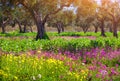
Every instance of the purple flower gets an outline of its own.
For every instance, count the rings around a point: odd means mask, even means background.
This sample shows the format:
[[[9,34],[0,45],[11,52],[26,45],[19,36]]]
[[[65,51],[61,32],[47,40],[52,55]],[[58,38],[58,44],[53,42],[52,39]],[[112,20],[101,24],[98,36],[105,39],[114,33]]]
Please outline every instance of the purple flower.
[[[100,78],[100,74],[96,74],[96,77],[99,78]]]
[[[109,73],[105,70],[100,70],[100,74],[104,76],[108,74]]]
[[[111,67],[111,74],[113,75],[117,75],[118,74],[113,67],[112,69]]]

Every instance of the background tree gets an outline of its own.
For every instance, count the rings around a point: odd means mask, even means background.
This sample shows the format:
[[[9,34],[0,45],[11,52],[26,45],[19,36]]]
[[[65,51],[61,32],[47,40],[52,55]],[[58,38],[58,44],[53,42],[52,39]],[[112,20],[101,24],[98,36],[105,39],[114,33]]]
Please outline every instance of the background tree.
[[[93,32],[97,33],[98,31],[99,26],[100,28],[100,23],[95,16],[93,17],[95,17],[93,22],[92,23],[93,27],[94,25],[95,31]]]
[[[12,5],[9,4],[11,3],[6,3],[4,2],[6,1],[2,0],[0,2],[0,26],[2,29],[2,33],[5,33],[6,32],[5,28],[9,21],[10,21],[12,12],[13,10],[12,9]]]
[[[18,0],[20,1],[16,0],[10,0],[10,3],[15,4],[13,5],[21,4],[29,11],[33,18],[36,24],[37,28],[37,33],[36,40],[45,38],[45,34],[46,36],[45,31],[45,27],[44,27],[47,20],[50,16],[57,13],[63,9],[63,7],[67,7],[70,6],[71,3],[74,3],[72,2],[76,0]]]
[[[84,32],[88,32],[87,31],[91,24],[94,19],[94,17],[93,17],[96,12],[96,8],[97,6],[94,0],[81,0],[81,4],[78,6],[77,11],[77,15],[76,13],[77,17],[76,20],[76,24],[82,28]]]
[[[113,2],[109,0],[107,1],[109,1],[109,5],[108,3],[103,3],[108,7],[106,8],[105,9],[106,12],[109,16],[110,21],[111,20],[112,24],[113,28],[112,26],[113,32],[113,36],[118,37],[117,31],[118,25],[120,21],[120,5],[119,0],[118,1],[116,0]]]
[[[53,16],[52,17],[48,22],[48,24],[52,26],[53,27],[57,27],[58,33],[63,32],[64,32],[64,27],[71,26],[73,25],[75,20],[76,16],[72,10],[63,10],[65,11],[60,11],[60,12]]]

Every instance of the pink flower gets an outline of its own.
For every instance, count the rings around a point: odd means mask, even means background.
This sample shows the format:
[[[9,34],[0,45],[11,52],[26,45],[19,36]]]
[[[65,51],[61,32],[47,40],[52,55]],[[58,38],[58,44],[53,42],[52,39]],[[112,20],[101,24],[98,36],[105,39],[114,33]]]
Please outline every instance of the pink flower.
[[[109,73],[105,70],[100,70],[101,75],[103,75],[104,76],[108,74]]]

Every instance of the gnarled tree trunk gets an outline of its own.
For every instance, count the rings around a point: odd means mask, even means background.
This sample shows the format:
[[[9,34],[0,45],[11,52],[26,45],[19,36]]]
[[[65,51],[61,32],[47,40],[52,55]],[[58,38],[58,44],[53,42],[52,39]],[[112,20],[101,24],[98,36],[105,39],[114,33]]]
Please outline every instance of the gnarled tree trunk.
[[[98,31],[98,27],[95,26],[94,29],[95,27],[95,33],[99,32]]]
[[[44,39],[45,34],[45,30],[44,23],[40,22],[36,22],[38,23],[37,26],[37,33],[36,40],[40,39]]]
[[[84,33],[86,33],[88,31],[89,27],[90,26],[86,23],[82,23],[80,27],[81,27]]]
[[[113,36],[118,38],[117,29],[117,22],[114,21],[113,24]]]
[[[104,27],[104,20],[101,20],[101,27],[100,25],[101,32],[101,36],[102,36],[106,37]]]
[[[109,28],[109,32],[113,32],[112,27],[111,25]]]
[[[14,20],[18,23],[19,28],[19,32],[22,33],[23,33],[21,24],[19,20],[17,19]]]
[[[7,17],[2,17],[2,21],[1,19],[0,24],[2,28],[2,33],[5,33],[6,32],[5,28],[8,23],[10,19]]]
[[[56,26],[58,31],[58,34],[62,32],[64,32],[64,30],[63,23],[59,21],[60,22],[56,22]]]
[[[37,27],[37,31],[36,40],[41,39],[49,39],[46,33],[45,28],[46,18],[42,20],[39,13],[38,13],[34,11],[31,12],[34,19],[35,23]]]
[[[27,21],[25,19],[24,24],[24,28],[23,32],[26,33],[27,29],[26,31],[27,23]]]
[[[26,24],[24,24],[24,28],[23,33],[26,33]]]
[[[64,32],[64,26],[62,22],[61,23],[61,31]]]
[[[7,32],[5,30],[5,26],[6,25],[2,24],[1,23],[2,33],[3,33]]]

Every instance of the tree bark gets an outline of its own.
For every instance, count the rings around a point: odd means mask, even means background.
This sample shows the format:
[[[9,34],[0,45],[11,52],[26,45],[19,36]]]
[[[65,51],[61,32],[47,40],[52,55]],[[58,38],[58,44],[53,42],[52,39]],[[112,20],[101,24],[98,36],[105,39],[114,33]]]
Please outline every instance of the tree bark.
[[[3,24],[1,24],[2,29],[2,33],[3,33],[7,32],[5,30],[5,25]]]
[[[85,33],[88,31],[89,27],[89,25],[88,25],[84,23],[84,25],[83,23],[81,27],[83,31]]]
[[[113,36],[117,38],[118,38],[117,29],[117,24],[114,20],[113,25]]]
[[[35,22],[38,23],[37,26],[37,33],[36,40],[40,39],[44,39],[45,37],[45,30],[44,23],[40,22]]]
[[[84,27],[86,28],[83,28],[84,33],[86,33],[88,31],[88,27]]]
[[[45,28],[46,19],[41,20],[43,19],[41,19],[40,14],[33,10],[32,9],[31,13],[34,19],[35,23],[37,27],[37,31],[36,40],[41,39],[49,39],[49,38],[46,33]]]
[[[27,21],[25,19],[24,24],[24,28],[23,33],[26,33],[27,29],[26,31]]]
[[[61,23],[61,31],[64,32],[64,26],[62,22]]]
[[[98,31],[98,27],[94,27],[95,29],[95,33],[99,32]]]
[[[0,24],[2,28],[2,33],[6,33],[6,32],[5,28],[9,21],[9,18],[5,17],[3,17],[1,23]]]
[[[23,33],[21,24],[20,23],[18,19],[15,19],[19,26],[19,32],[22,33]]]
[[[26,33],[26,24],[24,24],[24,29],[23,33]]]
[[[58,32],[59,35],[61,32],[61,26],[59,22],[56,23],[56,24]]]
[[[104,27],[104,20],[101,20],[101,27],[100,25],[101,31],[101,36],[106,37]]]

